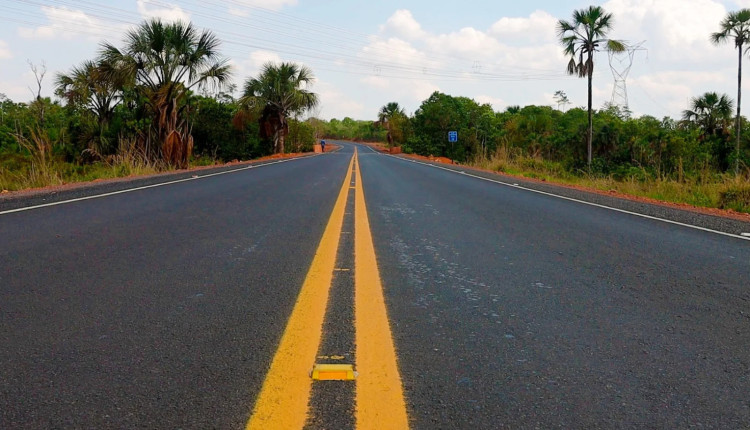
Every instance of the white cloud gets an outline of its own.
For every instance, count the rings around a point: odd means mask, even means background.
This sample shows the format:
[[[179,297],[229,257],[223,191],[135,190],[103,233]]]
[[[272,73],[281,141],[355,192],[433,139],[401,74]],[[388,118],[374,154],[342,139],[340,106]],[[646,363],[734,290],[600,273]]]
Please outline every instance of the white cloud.
[[[170,22],[177,21],[190,22],[191,18],[189,13],[185,12],[182,8],[177,5],[159,2],[155,2],[151,0],[137,0],[137,9],[143,19],[153,19],[158,18]]]
[[[244,8],[239,8],[230,6],[228,9],[230,15],[241,17],[248,17],[250,14],[249,10]]]
[[[430,37],[426,42],[427,47],[434,52],[441,52],[452,57],[473,60],[487,59],[491,58],[503,49],[503,45],[496,39],[483,32],[470,27],[466,27],[461,29],[457,32]]]
[[[722,56],[722,50],[713,46],[709,39],[710,34],[719,30],[719,24],[726,14],[726,10],[722,4],[712,0],[611,0],[602,7],[613,15],[613,29],[610,36],[615,39],[625,40],[633,43],[646,40],[645,46],[656,55],[659,61],[689,62],[699,62],[706,59],[706,52],[715,52]],[[732,50],[725,50],[730,54]]]
[[[29,39],[45,39],[49,40],[57,38],[58,33],[53,26],[41,26],[36,28],[20,27],[18,29],[18,33],[21,37]],[[70,36],[66,34],[65,36]]]
[[[481,104],[490,104],[495,111],[502,111],[507,107],[508,103],[501,98],[491,96],[487,95],[479,95],[475,97],[474,96],[474,100]]]
[[[253,67],[259,68],[263,65],[269,62],[276,63],[282,62],[281,57],[277,53],[261,50],[252,52],[249,60]]]
[[[281,56],[273,52],[262,50],[258,50],[253,52],[244,60],[237,62],[232,62],[233,70],[233,74],[235,78],[243,82],[250,77],[256,77],[259,73],[263,65],[268,62],[277,63],[282,62]]]
[[[412,95],[412,100],[418,101],[422,101],[426,99],[433,93],[441,90],[439,86],[427,80],[413,80],[407,82],[408,94]]]
[[[359,80],[365,84],[369,86],[373,87],[377,89],[390,89],[390,80],[379,76],[368,76]]]
[[[71,39],[77,34],[83,34],[97,39],[112,30],[113,26],[105,23],[88,15],[82,11],[59,7],[42,6],[41,9],[50,24],[33,28],[23,27],[18,27],[18,32],[19,36],[29,39],[51,40],[54,39]]]
[[[410,40],[424,38],[426,34],[419,23],[415,20],[411,12],[405,9],[400,9],[395,12],[380,28],[381,33],[392,35]]]
[[[356,101],[339,90],[336,85],[326,82],[317,82],[312,90],[318,94],[320,102],[320,109],[312,114],[324,118],[337,118],[342,119],[347,116],[353,118],[364,118],[373,117],[372,113],[366,111],[365,106],[361,103]]]
[[[550,79],[564,77],[565,58],[555,36],[556,19],[544,11],[536,11],[526,18],[501,18],[487,32],[470,27],[465,27],[453,32],[434,34],[425,31],[408,10],[397,10],[380,29],[380,36],[372,38],[370,43],[358,55],[372,65],[371,76],[360,81],[371,87],[382,89],[394,94],[394,98],[413,97],[421,101],[440,88],[436,82],[486,82],[487,78],[502,81]],[[452,83],[447,86],[453,88],[463,85]]]
[[[13,58],[12,52],[11,51],[7,44],[4,40],[0,40],[0,59],[9,59]]]
[[[708,91],[724,92],[718,88],[725,86],[717,83],[726,82],[728,88],[732,85],[727,79],[727,73],[719,72],[667,71],[641,76],[633,79],[629,82],[631,87],[638,87],[654,100],[663,101],[667,108],[672,111],[681,111],[687,108],[689,99]]]
[[[12,81],[0,81],[0,94],[4,94],[11,100],[15,102],[20,102],[28,100],[32,98],[28,89],[23,82],[19,81],[14,82]]]
[[[558,19],[544,11],[537,10],[528,17],[503,17],[492,25],[488,33],[506,43],[515,42],[520,42],[524,44],[535,43],[552,43],[556,42],[556,27]]]
[[[382,69],[389,64],[393,64],[412,67],[416,64],[421,66],[434,63],[428,61],[427,53],[421,51],[408,42],[397,38],[390,38],[386,40],[376,39],[368,45],[363,48],[360,57],[365,58],[377,65],[379,64],[380,70],[375,70],[376,74],[383,71]]]

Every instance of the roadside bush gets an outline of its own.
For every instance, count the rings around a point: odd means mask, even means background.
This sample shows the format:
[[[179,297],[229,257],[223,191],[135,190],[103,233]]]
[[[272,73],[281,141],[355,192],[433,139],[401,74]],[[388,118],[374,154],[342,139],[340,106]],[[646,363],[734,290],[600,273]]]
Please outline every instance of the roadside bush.
[[[743,212],[750,212],[750,185],[746,184],[740,185],[732,185],[720,192],[719,203],[719,208],[724,209],[731,209]]]
[[[639,167],[634,166],[630,165],[620,165],[615,167],[612,171],[612,175],[613,179],[620,181],[627,180],[636,180],[642,182],[648,180],[649,176],[645,170]]]

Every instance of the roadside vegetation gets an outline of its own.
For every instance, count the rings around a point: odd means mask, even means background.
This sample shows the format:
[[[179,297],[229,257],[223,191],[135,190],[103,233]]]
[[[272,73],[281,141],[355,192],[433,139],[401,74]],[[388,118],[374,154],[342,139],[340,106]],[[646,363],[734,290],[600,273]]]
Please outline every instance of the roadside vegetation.
[[[566,72],[587,79],[588,106],[563,109],[570,102],[563,91],[556,92],[557,109],[549,106],[511,106],[501,112],[495,112],[490,105],[478,103],[472,99],[435,92],[408,118],[394,101],[384,105],[379,112],[379,126],[387,133],[389,145],[401,146],[404,152],[437,157],[447,157],[457,162],[499,172],[680,203],[750,212],[750,156],[747,120],[740,115],[742,60],[750,34],[750,9],[730,13],[720,25],[721,31],[708,36],[714,43],[733,42],[738,51],[738,104],[727,95],[710,92],[694,97],[680,118],[633,117],[626,108],[608,104],[596,111],[591,104],[592,77],[594,68],[593,54],[599,50],[621,52],[628,48],[623,43],[606,37],[613,28],[613,17],[601,8],[593,7],[574,11],[571,21],[559,20],[557,30],[564,53],[570,56]],[[458,142],[448,142],[448,131],[458,131]],[[389,120],[388,112],[399,112],[395,120]],[[736,105],[736,117],[731,116]]]
[[[427,156],[446,157],[456,162],[494,171],[548,181],[577,185],[680,203],[750,212],[750,152],[748,146],[750,135],[745,126],[742,132],[742,150],[738,160],[734,148],[732,108],[727,96],[708,93],[693,99],[691,105],[680,119],[643,116],[635,118],[616,106],[607,105],[592,112],[592,163],[588,165],[587,154],[588,113],[585,108],[572,108],[565,111],[548,106],[513,106],[496,113],[489,104],[482,104],[465,97],[456,97],[436,92],[423,102],[415,113],[402,122],[393,122],[389,125],[393,138],[392,145],[401,146],[403,152]],[[337,132],[335,138],[354,134],[360,123],[353,121],[351,131]],[[448,131],[458,131],[458,142],[448,142]],[[735,163],[740,165],[739,174],[734,173]],[[326,127],[323,135],[332,135]]]
[[[96,179],[153,173],[199,165],[250,159],[277,153],[311,151],[315,138],[313,124],[297,120],[298,115],[318,104],[316,95],[308,90],[314,79],[311,71],[303,66],[297,73],[284,74],[297,65],[266,65],[260,76],[247,78],[244,97],[234,99],[231,69],[219,52],[220,42],[210,31],[202,31],[187,23],[151,20],[128,32],[121,47],[103,42],[98,56],[54,77],[56,101],[41,94],[42,84],[48,78],[44,65],[29,64],[36,79],[36,93],[29,103],[17,103],[0,94],[0,190],[8,191]],[[268,88],[275,88],[275,94],[267,93]],[[287,104],[279,105],[277,100],[285,100]]]
[[[750,133],[740,111],[742,63],[750,36],[750,10],[732,11],[709,38],[716,44],[733,43],[738,53],[737,102],[727,95],[709,92],[694,97],[679,118],[633,117],[627,108],[606,104],[597,110],[590,104],[595,51],[624,51],[628,46],[608,36],[615,31],[612,14],[594,6],[574,11],[572,19],[558,21],[557,32],[563,52],[571,58],[565,71],[587,80],[588,106],[567,108],[570,99],[560,90],[555,95],[557,106],[511,106],[500,112],[469,98],[434,92],[410,115],[395,101],[384,104],[374,120],[299,118],[317,108],[320,100],[310,89],[315,77],[308,67],[290,63],[266,64],[258,76],[246,78],[237,99],[229,65],[219,52],[220,43],[211,32],[194,28],[190,23],[147,21],[126,34],[122,46],[103,43],[98,57],[55,77],[56,101],[40,94],[46,71],[43,65],[30,64],[38,89],[30,103],[16,103],[0,95],[0,190],[12,190],[103,178],[152,173],[195,165],[245,160],[277,153],[310,151],[317,138],[378,142],[401,147],[403,152],[440,157],[499,172],[694,205],[750,212]],[[458,142],[448,142],[448,131],[458,132]]]

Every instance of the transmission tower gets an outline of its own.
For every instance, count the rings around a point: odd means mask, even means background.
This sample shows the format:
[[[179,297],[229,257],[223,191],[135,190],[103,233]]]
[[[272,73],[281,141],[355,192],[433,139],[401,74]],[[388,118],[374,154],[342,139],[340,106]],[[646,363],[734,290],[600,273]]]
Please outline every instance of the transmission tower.
[[[614,79],[614,84],[611,102],[611,105],[623,108],[628,112],[629,108],[626,80],[632,66],[635,53],[638,51],[645,51],[646,49],[641,47],[645,42],[645,40],[635,45],[626,45],[625,51],[617,52],[608,49],[610,66]]]

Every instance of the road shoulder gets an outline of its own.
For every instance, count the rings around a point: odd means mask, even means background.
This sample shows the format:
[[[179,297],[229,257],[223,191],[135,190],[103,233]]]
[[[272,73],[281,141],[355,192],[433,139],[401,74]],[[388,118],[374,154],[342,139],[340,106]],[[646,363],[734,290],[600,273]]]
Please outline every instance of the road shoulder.
[[[216,166],[203,166],[184,170],[165,172],[151,175],[137,176],[65,184],[60,186],[24,190],[0,194],[0,212],[82,198],[98,195],[124,191],[130,189],[152,186],[165,183],[184,180],[234,171],[301,158],[308,158],[314,156],[311,152],[290,157],[278,158],[268,158],[239,162],[228,163]]]
[[[511,186],[516,186],[540,192],[625,211],[718,231],[736,235],[744,233],[750,233],[750,214],[743,214],[735,212],[716,209],[701,208],[682,204],[677,204],[630,196],[619,193],[611,193],[526,178],[521,178],[461,165],[444,163],[413,158],[401,154],[393,156],[407,161],[428,165],[462,174],[470,174],[474,176]]]

